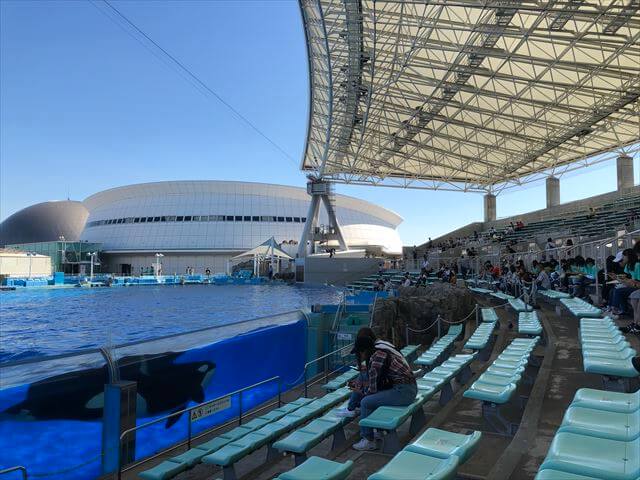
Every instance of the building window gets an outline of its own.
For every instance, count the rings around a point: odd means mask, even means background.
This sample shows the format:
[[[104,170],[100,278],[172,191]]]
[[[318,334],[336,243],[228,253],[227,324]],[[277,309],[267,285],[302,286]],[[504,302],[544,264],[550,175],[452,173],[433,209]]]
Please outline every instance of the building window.
[[[185,222],[193,220],[192,219],[192,217],[190,216],[184,216],[184,220]]]
[[[147,222],[149,223],[153,222],[153,217],[147,217]]]
[[[146,223],[146,217],[141,217],[140,219],[140,223]]]
[[[133,223],[133,217],[128,217],[125,219],[125,223]]]
[[[258,216],[252,216],[252,221],[257,222],[261,221],[260,220],[260,217]]]
[[[244,221],[246,222],[250,222],[251,220],[251,216],[244,216]]]
[[[285,221],[284,217],[277,217],[277,221],[279,222],[283,222]]]
[[[201,216],[200,217],[200,221],[203,222],[207,222],[209,218],[207,215],[203,215]]]
[[[165,222],[167,221],[167,217],[166,216],[162,216],[161,218],[161,222]]]
[[[232,216],[226,216],[226,221],[233,221],[234,217]]]
[[[168,216],[166,217],[168,222],[175,222],[177,217],[175,216]]]
[[[235,216],[235,221],[236,221],[240,222],[243,221],[243,217],[241,216]]]
[[[300,223],[300,217],[293,217],[294,223]]]
[[[158,222],[160,221],[160,217],[154,217],[154,221],[153,219],[154,222]]]
[[[306,222],[306,217],[301,217],[301,222],[304,223]]]
[[[140,218],[139,217],[135,217],[133,221],[133,223],[138,223],[140,222]]]
[[[293,222],[293,218],[291,217],[285,217],[285,221],[289,223],[292,223]]]
[[[184,216],[177,216],[176,219],[177,222],[182,222],[184,220]]]

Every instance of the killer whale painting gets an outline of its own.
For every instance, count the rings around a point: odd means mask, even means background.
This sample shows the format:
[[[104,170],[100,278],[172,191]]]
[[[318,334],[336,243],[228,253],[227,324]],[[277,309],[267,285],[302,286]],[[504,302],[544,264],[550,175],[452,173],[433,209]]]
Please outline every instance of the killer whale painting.
[[[208,361],[195,361],[184,363],[179,362],[180,353],[170,352],[159,355],[141,355],[125,357],[118,362],[121,379],[137,382],[137,415],[145,417],[175,412],[185,409],[190,401],[201,404],[205,399],[205,389],[210,384],[216,367],[215,363]],[[17,420],[93,420],[102,418],[103,408],[104,385],[109,382],[106,364],[101,368],[88,369],[66,373],[48,378],[29,385],[25,400],[6,409],[1,415],[12,417]],[[169,428],[180,419],[182,415],[174,415],[167,420],[164,427]]]

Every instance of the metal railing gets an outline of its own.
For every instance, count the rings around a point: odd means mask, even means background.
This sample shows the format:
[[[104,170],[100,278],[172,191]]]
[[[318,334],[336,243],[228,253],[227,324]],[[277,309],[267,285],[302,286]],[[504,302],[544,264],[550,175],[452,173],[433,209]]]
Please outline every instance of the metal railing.
[[[189,449],[193,440],[212,433],[233,424],[237,421],[241,426],[244,412],[242,406],[242,393],[256,387],[277,381],[278,387],[278,398],[277,402],[271,402],[256,409],[250,411],[251,415],[271,407],[276,404],[281,406],[282,384],[280,376],[275,376],[218,397],[184,409],[179,411],[173,412],[153,420],[126,430],[119,436],[119,452],[122,452],[123,442],[126,437],[140,430],[165,421],[173,417],[187,413],[188,423],[188,431],[186,440],[166,448],[159,452],[138,462],[133,462],[127,465],[122,465],[122,454],[119,455],[118,468],[118,479],[120,480],[123,472],[127,471],[158,457],[168,451],[185,445]],[[238,415],[231,420],[199,434],[195,438],[192,433],[192,426],[193,420],[191,412],[196,409],[202,408],[228,398],[231,399],[234,395],[238,395]]]
[[[344,367],[345,365],[341,366],[341,367],[330,372],[328,372],[327,363],[327,359],[332,356],[348,348],[353,348],[354,343],[349,343],[351,344],[346,345],[315,359],[310,361],[305,364],[303,373],[304,381],[304,396],[306,397],[308,394],[308,387],[312,386],[320,381],[324,380],[325,384],[329,376]],[[308,381],[308,376],[307,372],[309,367],[322,360],[325,360],[324,367],[324,375],[321,375],[320,378],[310,383]]]
[[[22,466],[13,466],[15,467],[11,467],[4,469],[0,470],[0,475],[3,475],[19,471],[21,472],[22,478],[23,480],[27,480],[28,476],[26,467]]]

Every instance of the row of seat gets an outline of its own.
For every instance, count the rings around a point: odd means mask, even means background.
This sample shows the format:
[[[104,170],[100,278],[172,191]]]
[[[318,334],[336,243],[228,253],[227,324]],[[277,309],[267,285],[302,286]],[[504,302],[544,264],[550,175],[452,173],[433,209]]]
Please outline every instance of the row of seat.
[[[408,345],[406,346],[400,350],[400,353],[409,361],[413,360],[419,349],[420,345]]]
[[[273,442],[284,434],[289,432],[310,421],[332,407],[345,400],[350,394],[350,390],[346,387],[318,398],[275,420],[271,421],[239,438],[228,443],[203,457],[202,462],[206,464],[222,467],[224,480],[232,480],[236,479],[235,470],[235,463],[264,446],[268,446],[267,459],[274,458],[275,452],[272,446]]]
[[[622,380],[636,377],[640,375],[633,365],[632,360],[637,354],[613,321],[608,317],[600,319],[581,318],[580,323],[580,338],[583,357],[584,371],[588,373],[599,374],[604,376],[605,389],[628,389],[628,381]]]
[[[350,395],[350,390],[344,385],[358,376],[359,372],[351,368],[321,387],[331,392],[317,399],[308,399],[303,397],[269,412],[211,440],[188,450],[188,451],[164,461],[152,468],[141,473],[139,477],[149,480],[166,480],[202,462],[223,467],[224,479],[235,479],[234,463],[265,445],[269,445],[268,455],[272,457],[275,446],[270,445],[280,436],[308,422],[324,412],[342,402]],[[342,427],[348,419],[336,417],[335,410],[331,410],[322,417],[308,424],[297,437],[306,437],[306,442],[300,442],[305,448],[303,454],[326,437],[334,434],[334,439],[345,439]],[[414,355],[420,346],[410,345],[401,350],[405,357]],[[288,446],[283,442],[281,451],[286,451]]]
[[[490,294],[492,297],[497,298],[501,300],[507,300],[516,299],[512,295],[506,294],[502,292],[498,291],[499,292],[494,292]]]
[[[510,298],[512,299],[508,299],[508,302],[511,307],[517,312],[524,312],[529,311],[533,308],[529,306],[525,303],[525,302],[518,298]]]
[[[429,428],[421,436],[398,453],[379,471],[368,477],[368,480],[398,480],[402,479],[411,480],[423,479],[436,480],[447,480],[455,477],[458,467],[465,462],[477,449],[481,436],[481,432],[475,431],[467,435],[433,428]],[[317,478],[326,478],[318,476]]]
[[[271,411],[264,415],[250,421],[197,446],[192,448],[181,454],[164,461],[152,468],[140,473],[138,477],[148,480],[166,480],[200,463],[203,457],[228,444],[252,432],[265,425],[278,420],[288,414],[292,413],[313,401],[314,400],[302,397]]]
[[[481,317],[483,322],[497,322],[499,319],[497,314],[493,308],[481,308],[480,313],[481,311]]]
[[[462,332],[462,324],[450,326],[446,334],[435,342],[421,355],[413,362],[424,367],[432,367],[441,363],[448,355],[453,346],[454,342]]]
[[[485,361],[490,357],[493,346],[493,330],[496,328],[497,322],[482,322],[476,329],[464,345],[464,349],[479,351],[479,359]]]
[[[301,464],[306,458],[308,451],[332,435],[334,439],[332,448],[338,448],[346,442],[344,430],[344,426],[354,418],[347,416],[337,414],[338,410],[346,408],[348,401],[338,407],[331,410],[321,417],[314,420],[274,443],[272,447],[282,453],[294,455],[296,465]]]
[[[322,388],[328,391],[332,391],[337,390],[343,387],[350,381],[355,379],[359,375],[359,371],[354,368],[348,368],[347,371],[336,377],[327,383],[322,385]]]
[[[543,334],[543,329],[538,317],[537,311],[529,311],[527,312],[520,312],[518,318],[518,333],[524,335],[537,336]]]
[[[594,318],[598,318],[602,316],[602,310],[579,298],[573,297],[571,298],[561,298],[560,303],[566,307],[573,315],[579,318],[583,317]]]
[[[537,474],[536,480],[587,480],[591,479],[612,480],[637,480],[640,476],[640,390],[631,394],[620,393],[589,389],[581,389],[576,392],[572,403],[566,411],[561,425],[554,437],[546,457]]]
[[[469,290],[476,293],[485,294],[489,294],[493,293],[493,290],[488,289],[479,287],[468,287]]]
[[[512,342],[463,394],[464,397],[482,401],[483,416],[488,424],[499,433],[506,435],[513,435],[517,427],[502,417],[499,408],[510,401],[525,374],[526,369],[530,361],[530,356],[539,340],[539,336],[528,339],[515,338]]]
[[[548,298],[552,300],[565,298],[569,298],[572,296],[568,293],[554,290],[538,290],[538,294],[539,294]]]
[[[421,436],[398,453],[380,470],[368,477],[368,480],[415,480],[419,479],[440,480],[449,480],[455,477],[458,467],[467,461],[477,449],[481,438],[481,432],[475,431],[465,434],[452,432],[429,427]],[[312,457],[289,471],[281,474],[273,480],[347,480],[353,469],[353,461],[341,463],[317,457]]]
[[[396,453],[400,448],[397,430],[404,422],[411,418],[410,433],[415,434],[423,427],[426,421],[424,416],[423,405],[440,391],[439,403],[444,406],[453,396],[453,388],[451,382],[455,379],[461,384],[466,383],[471,376],[470,364],[475,359],[475,354],[461,354],[449,358],[439,366],[428,372],[421,378],[417,379],[418,393],[413,403],[408,406],[382,406],[378,408],[369,416],[360,420],[360,426],[374,428],[384,433],[383,442],[383,453]]]

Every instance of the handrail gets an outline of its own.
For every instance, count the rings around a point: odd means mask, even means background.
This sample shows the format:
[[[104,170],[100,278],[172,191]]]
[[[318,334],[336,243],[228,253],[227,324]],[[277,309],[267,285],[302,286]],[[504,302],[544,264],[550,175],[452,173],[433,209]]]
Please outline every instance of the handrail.
[[[369,328],[371,328],[372,327],[375,313],[375,308],[378,297],[378,292],[376,292],[374,298],[374,302],[373,300],[372,306],[369,324]]]
[[[303,372],[304,382],[304,394],[306,398],[308,391],[309,386],[307,378],[307,371],[308,367],[312,365],[321,360],[323,360],[331,356],[348,348],[352,348],[355,344],[352,342],[348,344],[335,350],[315,359],[310,361],[305,364]],[[330,374],[326,374],[326,363],[325,365],[325,379]]]
[[[132,433],[164,421],[172,417],[181,415],[185,413],[189,413],[188,418],[188,437],[187,444],[190,448],[191,436],[191,425],[192,421],[190,412],[195,409],[211,404],[223,399],[236,395],[240,395],[239,404],[239,413],[238,418],[241,425],[242,421],[242,392],[277,380],[278,382],[278,403],[281,402],[281,376],[275,376],[261,381],[215,398],[198,404],[169,414],[126,430],[119,435],[119,451],[122,452],[122,443],[125,437]],[[123,468],[121,455],[118,456],[118,477],[120,480]],[[169,448],[175,448],[173,446]]]
[[[0,470],[0,475],[2,475],[18,471],[20,471],[22,476],[23,480],[27,480],[28,476],[26,467],[22,466],[18,465],[20,466],[15,466]]]

